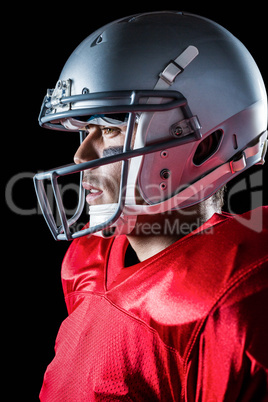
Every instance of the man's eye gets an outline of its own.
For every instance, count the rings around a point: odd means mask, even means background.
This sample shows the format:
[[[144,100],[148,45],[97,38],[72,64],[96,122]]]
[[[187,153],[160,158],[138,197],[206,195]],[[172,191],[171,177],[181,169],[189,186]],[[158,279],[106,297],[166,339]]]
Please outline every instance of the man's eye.
[[[102,130],[103,134],[107,135],[111,134],[110,135],[112,134],[115,135],[120,134],[121,130],[119,128],[115,127],[103,127]]]

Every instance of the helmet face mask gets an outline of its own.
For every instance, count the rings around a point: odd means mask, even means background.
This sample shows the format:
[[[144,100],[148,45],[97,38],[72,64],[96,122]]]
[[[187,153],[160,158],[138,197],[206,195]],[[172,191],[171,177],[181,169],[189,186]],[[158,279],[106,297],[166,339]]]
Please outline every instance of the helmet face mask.
[[[135,225],[137,216],[141,214],[153,214],[193,205],[209,197],[233,177],[250,166],[264,161],[267,132],[267,100],[264,85],[256,64],[242,44],[222,27],[201,17],[172,12],[146,14],[116,21],[89,36],[74,52],[66,64],[54,90],[49,90],[42,105],[39,120],[41,126],[55,130],[80,132],[80,142],[87,141],[88,127],[119,129],[124,133],[124,144],[113,144],[98,157],[38,174],[34,178],[35,187],[42,211],[54,237],[58,240],[67,240],[93,233],[101,233],[105,236],[131,232]],[[77,231],[73,229],[82,215],[85,204],[85,189],[82,184],[84,178],[94,175],[96,181],[97,171],[103,185],[112,196],[106,198],[90,196],[90,225]],[[67,217],[59,183],[62,177],[73,174],[80,175],[78,205],[72,216]],[[56,200],[56,217],[44,184],[48,179]],[[120,55],[124,48],[126,55],[123,63]],[[117,170],[118,180],[111,174]],[[141,43],[139,38],[144,37],[146,31],[146,39]],[[128,51],[131,58],[133,66],[129,64]],[[228,68],[232,54],[232,69]],[[167,29],[172,31],[173,35],[167,35]],[[108,178],[113,189],[109,191]],[[98,192],[92,188],[91,193]]]
[[[34,178],[35,187],[42,211],[54,237],[59,240],[70,239],[97,232],[113,225],[120,218],[124,226],[128,225],[128,231],[133,229],[136,219],[134,212],[128,219],[122,214],[126,202],[132,192],[132,202],[135,197],[136,185],[129,180],[130,161],[136,159],[139,165],[141,156],[157,152],[162,153],[163,147],[167,149],[195,141],[201,137],[199,122],[192,114],[184,97],[179,93],[160,91],[133,91],[131,94],[132,104],[127,107],[128,113],[123,113],[125,105],[109,106],[99,106],[97,111],[95,106],[91,109],[87,107],[87,115],[84,108],[75,112],[75,118],[68,118],[69,111],[61,111],[43,119],[44,108],[41,112],[40,122],[50,128],[68,130],[70,126],[72,131],[76,130],[80,132],[81,143],[85,140],[87,127],[91,125],[113,127],[125,127],[125,141],[121,152],[107,149],[103,157],[85,162],[54,169],[48,172],[37,174]],[[79,196],[79,204],[73,217],[67,219],[57,178],[81,172],[81,189],[84,174],[88,171],[96,170],[107,165],[111,171],[118,162],[122,162],[120,182],[114,181],[114,193],[116,193],[116,185],[119,189],[118,195],[111,203],[90,206],[91,222],[89,227],[73,233],[70,228],[80,216],[84,207],[85,191],[81,190]],[[163,139],[160,143],[157,137],[154,142],[136,148],[142,137],[136,142],[138,129],[141,120],[144,131],[144,120],[148,126],[154,116],[162,113],[166,110],[181,110],[181,114],[185,117],[182,121],[182,129],[180,133],[175,135],[171,130],[170,139]],[[53,215],[45,189],[42,183],[45,180],[50,180],[57,205],[57,211],[61,222],[60,226],[56,224],[56,219]],[[152,103],[148,104],[139,102],[150,99],[153,103],[153,98],[163,100],[161,105]],[[98,93],[97,98],[104,102],[106,94],[101,98]],[[129,98],[129,93],[125,94],[119,93],[118,97],[125,95]],[[132,170],[137,171],[136,167],[133,162]],[[101,113],[108,109],[110,113]],[[118,109],[122,113],[115,113]],[[115,232],[120,234],[120,229]],[[118,96],[114,92],[112,96]],[[90,100],[94,98],[90,95]],[[78,114],[81,113],[82,119]],[[96,111],[100,113],[95,115]],[[124,115],[124,121],[121,120]],[[48,119],[50,123],[46,123]]]

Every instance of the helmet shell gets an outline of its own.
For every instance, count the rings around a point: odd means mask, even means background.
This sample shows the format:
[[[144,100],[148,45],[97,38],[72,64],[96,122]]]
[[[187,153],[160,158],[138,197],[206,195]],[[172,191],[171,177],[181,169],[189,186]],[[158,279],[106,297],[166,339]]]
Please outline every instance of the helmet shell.
[[[193,143],[178,146],[168,151],[168,157],[164,159],[159,152],[145,156],[137,164],[133,163],[134,168],[139,171],[136,181],[145,200],[149,203],[157,203],[175,193],[179,188],[192,183],[243,150],[267,128],[267,97],[262,77],[254,59],[242,43],[227,30],[218,24],[206,18],[187,13],[166,11],[134,15],[117,20],[99,29],[84,40],[71,55],[61,73],[60,80],[72,79],[72,95],[81,94],[85,88],[91,93],[110,91],[139,90],[153,90],[161,73],[170,61],[175,59],[190,45],[194,46],[200,51],[198,55],[176,79],[170,88],[184,94],[193,115],[198,117],[201,124],[202,139]],[[136,147],[157,141],[171,138],[170,127],[182,118],[181,110],[156,113],[152,115],[138,132]],[[218,144],[211,155],[198,166],[193,162],[200,142],[217,130],[221,133]],[[214,192],[229,180],[231,176],[222,177],[206,196]],[[168,181],[163,181],[161,175],[162,170],[168,170],[172,173]],[[257,160],[253,159],[248,165],[255,164]],[[199,196],[196,202],[201,201]]]

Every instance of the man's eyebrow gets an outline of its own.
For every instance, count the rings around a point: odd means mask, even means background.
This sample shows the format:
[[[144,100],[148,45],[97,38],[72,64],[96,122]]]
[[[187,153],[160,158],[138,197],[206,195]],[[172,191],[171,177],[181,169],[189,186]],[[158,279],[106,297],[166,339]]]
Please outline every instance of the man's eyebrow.
[[[117,154],[122,153],[123,151],[123,146],[113,146],[115,147],[110,147],[103,150],[103,157],[111,156]]]

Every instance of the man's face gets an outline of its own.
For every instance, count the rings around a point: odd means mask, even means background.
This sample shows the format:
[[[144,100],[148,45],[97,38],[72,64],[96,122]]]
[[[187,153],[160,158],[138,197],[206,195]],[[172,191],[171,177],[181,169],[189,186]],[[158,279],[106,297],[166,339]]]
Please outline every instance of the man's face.
[[[78,164],[108,156],[122,152],[126,133],[127,124],[115,126],[91,124],[87,126],[87,136],[78,149],[74,156],[74,162]],[[118,202],[119,194],[121,171],[122,162],[113,163],[90,169],[84,171],[83,182],[83,187],[89,192],[86,198],[87,203],[90,205],[106,204]]]

